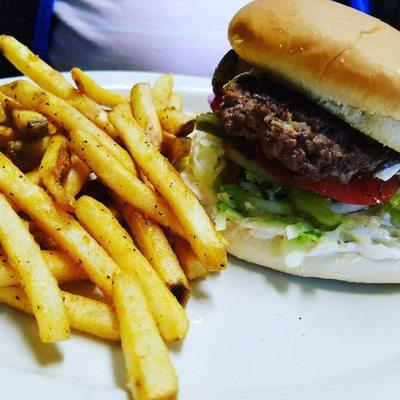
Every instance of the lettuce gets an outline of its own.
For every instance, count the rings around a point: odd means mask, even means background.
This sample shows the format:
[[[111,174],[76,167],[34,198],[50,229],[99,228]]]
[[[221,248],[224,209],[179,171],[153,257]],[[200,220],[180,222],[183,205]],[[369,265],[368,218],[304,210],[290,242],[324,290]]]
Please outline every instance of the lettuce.
[[[400,228],[400,194],[395,194],[383,207],[383,209],[387,211],[390,215],[390,221],[395,227]]]
[[[331,202],[328,198],[309,192],[300,189],[278,185],[269,182],[263,177],[251,170],[243,170],[236,184],[220,185],[217,198],[224,197],[224,203],[232,209],[246,217],[258,217],[262,219],[268,216],[268,218],[274,215],[281,217],[286,216],[292,216],[291,221],[284,221],[287,223],[292,223],[302,221],[308,221],[309,227],[321,228],[325,230],[335,229],[339,226],[343,219],[342,214],[337,214],[331,211]]]
[[[291,199],[296,208],[313,218],[316,222],[318,224],[327,230],[337,228],[343,220],[343,215],[335,213],[331,210],[332,202],[329,198],[310,192],[293,188],[291,191]]]
[[[220,188],[220,192],[227,195],[229,199],[229,204],[232,209],[236,209],[241,212],[246,214],[251,217],[261,216],[267,214],[289,215],[293,214],[289,202],[272,200],[267,200],[263,197],[261,192],[258,190],[257,185],[245,181],[240,184],[236,184],[222,185]]]
[[[253,161],[246,158],[237,148],[227,147],[222,138],[208,133],[196,132],[193,136],[193,149],[185,173],[201,188],[201,193],[208,192],[212,202],[213,216],[218,230],[222,231],[227,228],[229,221],[234,222],[243,229],[247,229],[250,235],[262,239],[282,238],[279,250],[284,258],[287,266],[297,267],[306,257],[324,255],[340,252],[355,252],[368,258],[377,259],[389,258],[400,259],[400,193],[381,206],[368,207],[354,212],[335,212],[334,202],[328,198],[302,189],[292,187],[278,182]],[[226,175],[226,168],[229,162],[239,166],[236,170],[234,179],[225,184],[222,177]],[[217,118],[208,115],[209,123],[221,128]]]
[[[199,132],[192,137],[192,150],[190,155],[185,173],[191,175],[193,179],[201,188],[202,193],[211,198],[215,197],[215,193],[214,188],[220,174],[223,170],[225,166],[224,151],[222,144],[222,140],[213,135],[203,132]]]

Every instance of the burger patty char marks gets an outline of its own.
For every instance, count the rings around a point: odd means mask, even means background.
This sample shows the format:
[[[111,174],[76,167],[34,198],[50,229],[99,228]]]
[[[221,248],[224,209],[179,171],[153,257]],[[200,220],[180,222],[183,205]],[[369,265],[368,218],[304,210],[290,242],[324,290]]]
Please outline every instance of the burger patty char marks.
[[[268,158],[275,159],[295,173],[296,177],[315,181],[326,180],[333,180],[346,183],[357,174],[369,175],[378,170],[399,162],[399,155],[393,150],[369,138],[302,96],[282,85],[271,81],[264,77],[245,76],[234,82],[228,83],[223,90],[224,98],[217,111],[228,134],[235,137],[243,137],[252,142],[260,143],[262,149]]]

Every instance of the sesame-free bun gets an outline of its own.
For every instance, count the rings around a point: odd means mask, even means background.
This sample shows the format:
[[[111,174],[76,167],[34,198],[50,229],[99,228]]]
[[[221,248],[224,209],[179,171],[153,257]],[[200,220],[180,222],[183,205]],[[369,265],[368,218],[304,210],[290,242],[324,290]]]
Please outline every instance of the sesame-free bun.
[[[302,93],[316,102],[329,111],[370,137],[400,152],[400,32],[377,19],[330,0],[257,0],[242,8],[233,18],[230,24],[228,36],[232,47],[241,58]]]
[[[391,259],[373,260],[352,252],[334,253],[323,255],[306,257],[300,265],[293,268],[287,266],[283,256],[277,253],[276,248],[276,241],[272,239],[263,239],[257,238],[249,234],[248,230],[234,223],[230,223],[227,229],[222,232],[228,243],[228,252],[240,259],[256,264],[276,270],[298,276],[319,278],[361,283],[400,283],[400,264],[399,260]]]

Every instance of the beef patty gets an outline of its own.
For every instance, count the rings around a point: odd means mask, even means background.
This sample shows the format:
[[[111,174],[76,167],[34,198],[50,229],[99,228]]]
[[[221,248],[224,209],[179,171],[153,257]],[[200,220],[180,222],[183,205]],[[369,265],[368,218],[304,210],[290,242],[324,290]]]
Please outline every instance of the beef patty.
[[[325,179],[347,183],[356,174],[370,175],[378,170],[400,161],[400,157],[398,153],[369,138],[299,94],[284,86],[268,79],[264,76],[243,76],[237,80],[227,84],[217,90],[225,96],[217,111],[228,134],[235,137],[241,137],[260,145],[267,157],[278,161],[296,174],[296,177],[317,181]],[[229,70],[233,70],[231,62]]]

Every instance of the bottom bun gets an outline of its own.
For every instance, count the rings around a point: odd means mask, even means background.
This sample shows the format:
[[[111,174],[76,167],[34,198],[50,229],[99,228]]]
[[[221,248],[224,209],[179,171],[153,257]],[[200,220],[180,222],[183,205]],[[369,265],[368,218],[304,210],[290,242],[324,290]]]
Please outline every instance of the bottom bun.
[[[226,230],[222,232],[228,243],[228,252],[240,259],[266,267],[290,274],[306,277],[312,277],[362,283],[400,283],[400,262],[397,260],[386,259],[377,261],[368,259],[355,253],[333,253],[329,255],[321,256],[315,256],[306,257],[300,266],[292,268],[287,267],[282,256],[276,253],[276,241],[265,239],[261,239],[251,236],[246,229],[242,229],[235,224],[228,224],[230,225]]]
[[[250,234],[248,229],[244,228],[233,222],[229,222],[226,229],[220,232],[227,240],[227,251],[234,256],[245,261],[297,276],[330,279],[359,283],[368,283],[395,284],[400,283],[400,260],[390,259],[372,260],[355,253],[347,252],[339,252],[321,256],[308,256],[298,267],[288,267],[285,262],[284,256],[278,254],[276,240],[256,238]],[[209,215],[213,215],[213,201],[207,201],[199,186],[192,177],[183,173],[183,178],[202,203]]]

